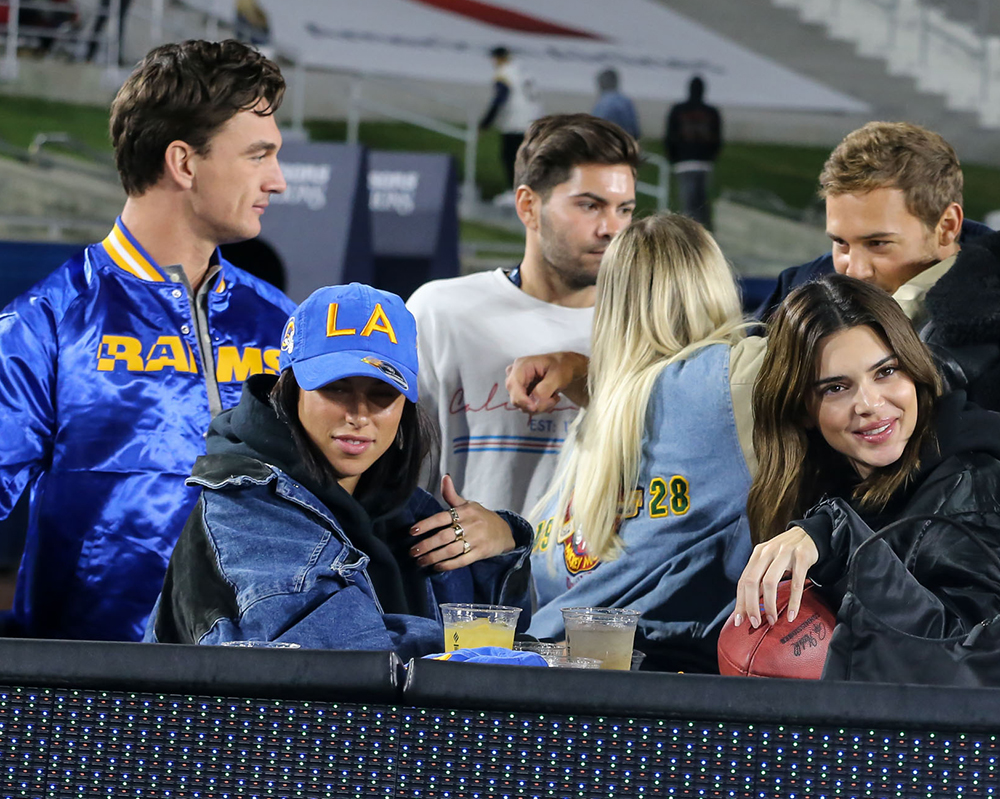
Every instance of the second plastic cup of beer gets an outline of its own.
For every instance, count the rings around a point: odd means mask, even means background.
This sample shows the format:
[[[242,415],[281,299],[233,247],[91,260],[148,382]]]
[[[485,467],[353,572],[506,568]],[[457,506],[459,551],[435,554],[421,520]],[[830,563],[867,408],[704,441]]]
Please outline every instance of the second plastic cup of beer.
[[[516,607],[460,603],[445,603],[440,605],[444,626],[444,647],[446,651],[487,646],[503,647],[508,649],[512,648],[517,619],[522,609]]]
[[[635,632],[640,613],[635,610],[616,608],[584,607],[562,608],[569,653],[573,657],[593,658],[602,661],[602,669],[630,670]]]

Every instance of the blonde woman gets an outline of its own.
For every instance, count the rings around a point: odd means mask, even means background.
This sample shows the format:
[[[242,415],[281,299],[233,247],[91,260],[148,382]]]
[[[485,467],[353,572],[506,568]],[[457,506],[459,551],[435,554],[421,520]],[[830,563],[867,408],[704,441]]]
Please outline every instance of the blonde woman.
[[[736,581],[751,549],[744,507],[754,467],[751,445],[750,393],[764,350],[764,340],[744,337],[739,296],[728,265],[713,238],[698,223],[678,215],[659,215],[634,222],[614,239],[604,255],[600,272],[588,379],[589,405],[570,426],[554,483],[535,510],[536,538],[532,555],[537,607],[529,632],[541,638],[563,638],[561,608],[569,606],[625,606],[642,612],[636,641],[651,668],[716,671],[716,635],[732,609]]]

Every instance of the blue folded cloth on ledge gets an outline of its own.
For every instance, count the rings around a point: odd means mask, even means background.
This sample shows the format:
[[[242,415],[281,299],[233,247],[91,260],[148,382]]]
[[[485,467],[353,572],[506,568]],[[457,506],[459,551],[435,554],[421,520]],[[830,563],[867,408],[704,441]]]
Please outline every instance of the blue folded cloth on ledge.
[[[533,652],[524,652],[514,651],[499,647],[487,646],[483,647],[460,649],[445,653],[425,655],[424,659],[446,660],[456,662],[467,662],[548,667],[547,663],[541,655]]]

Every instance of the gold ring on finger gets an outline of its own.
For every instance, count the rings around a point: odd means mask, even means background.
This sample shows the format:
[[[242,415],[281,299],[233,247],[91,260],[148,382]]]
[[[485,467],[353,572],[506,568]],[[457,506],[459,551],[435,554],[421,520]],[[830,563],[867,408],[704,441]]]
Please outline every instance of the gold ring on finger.
[[[456,541],[460,540],[465,541],[465,533],[464,529],[461,524],[456,522],[453,526],[455,533],[455,539]]]
[[[462,541],[463,545],[463,556],[469,553],[471,549],[470,543],[463,537]]]
[[[453,507],[449,507],[448,509],[454,526],[459,524],[459,516],[457,510]]]

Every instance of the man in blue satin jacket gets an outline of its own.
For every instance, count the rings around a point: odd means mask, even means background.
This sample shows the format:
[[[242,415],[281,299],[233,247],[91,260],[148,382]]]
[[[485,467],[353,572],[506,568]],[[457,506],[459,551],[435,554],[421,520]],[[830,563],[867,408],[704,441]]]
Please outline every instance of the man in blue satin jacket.
[[[168,44],[151,51],[122,86],[111,108],[111,131],[118,170],[128,199],[107,239],[88,247],[0,313],[0,516],[7,515],[25,488],[31,491],[30,520],[13,609],[5,635],[138,641],[161,586],[170,553],[199,492],[183,484],[194,462],[204,451],[204,434],[213,416],[238,402],[242,381],[252,373],[277,373],[281,327],[294,306],[282,293],[221,259],[218,245],[255,237],[270,196],[286,188],[276,156],[282,140],[273,116],[285,90],[279,67],[245,45],[230,41]]]

